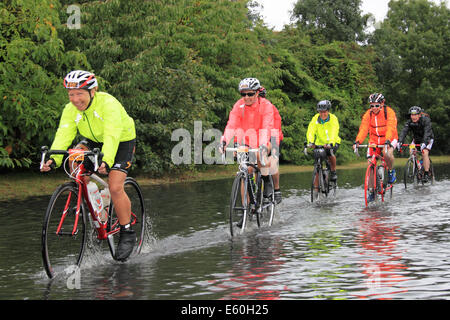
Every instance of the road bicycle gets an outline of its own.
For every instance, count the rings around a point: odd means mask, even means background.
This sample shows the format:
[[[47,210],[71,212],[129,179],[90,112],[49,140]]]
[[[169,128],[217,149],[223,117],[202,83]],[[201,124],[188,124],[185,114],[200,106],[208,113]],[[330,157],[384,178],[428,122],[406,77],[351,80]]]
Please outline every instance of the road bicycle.
[[[265,166],[263,149],[251,149],[246,146],[238,146],[234,148],[227,148],[226,151],[235,152],[237,161],[239,164],[239,169],[235,177],[233,182],[230,201],[229,220],[230,233],[232,237],[236,234],[240,234],[244,233],[248,226],[248,222],[255,219],[258,227],[265,223],[269,226],[273,224],[276,204],[274,194],[273,180],[271,175],[269,175],[269,184],[265,186],[265,182],[262,178],[261,172],[256,161],[251,161],[250,157],[256,158],[257,153],[260,153],[261,164]],[[264,190],[268,188],[273,191],[264,198]],[[249,166],[254,169],[251,176],[249,172]]]
[[[384,156],[376,154],[376,148],[385,148],[385,151],[387,151],[387,145],[380,145],[370,144],[368,145],[359,145],[355,150],[355,154],[359,157],[358,148],[372,148],[374,152],[373,152],[372,156],[368,158],[368,165],[365,176],[364,185],[364,190],[365,206],[368,207],[369,203],[373,201],[377,202],[380,198],[383,203],[387,193],[389,198],[392,199],[393,188],[393,184],[389,183],[388,179],[388,175],[384,174],[387,170],[387,165]],[[369,199],[370,194],[374,195],[374,199]],[[377,160],[381,160],[381,164],[377,165]],[[372,183],[369,181],[372,180]]]
[[[120,226],[112,201],[100,212],[96,209],[100,203],[93,203],[89,195],[87,179],[96,181],[100,188],[108,188],[108,183],[94,173],[98,170],[99,159],[102,155],[98,148],[88,151],[80,149],[58,150],[49,150],[44,145],[41,149],[41,169],[48,155],[65,155],[66,157],[63,163],[64,170],[71,180],[58,186],[51,196],[44,218],[41,237],[41,249],[44,268],[48,277],[53,278],[58,273],[62,273],[66,267],[80,266],[90,236],[91,243],[100,245],[105,239],[108,244],[109,250],[114,259],[119,236]],[[133,255],[141,252],[143,242],[146,229],[145,225],[146,213],[144,200],[140,186],[133,178],[127,177],[124,183],[124,188],[131,202],[131,224],[137,236],[136,246]]]
[[[334,197],[336,193],[337,185],[336,181],[330,180],[331,166],[327,156],[326,149],[330,149],[330,155],[333,156],[333,149],[329,146],[314,145],[310,148],[313,148],[314,158],[314,167],[312,176],[311,191],[311,202],[317,201],[330,195]],[[305,156],[308,156],[307,149],[309,148],[305,142],[304,147],[304,151]],[[323,162],[326,162],[324,167]]]
[[[414,186],[418,186],[419,183],[425,184],[424,175],[425,170],[422,162],[417,155],[417,148],[415,147],[420,147],[420,144],[402,144],[402,146],[408,146],[410,155],[408,159],[404,168],[404,174],[403,178],[405,187],[407,190],[407,185],[412,183]],[[428,181],[433,185],[435,181],[435,177],[434,170],[431,159],[429,159],[430,163],[429,174]]]

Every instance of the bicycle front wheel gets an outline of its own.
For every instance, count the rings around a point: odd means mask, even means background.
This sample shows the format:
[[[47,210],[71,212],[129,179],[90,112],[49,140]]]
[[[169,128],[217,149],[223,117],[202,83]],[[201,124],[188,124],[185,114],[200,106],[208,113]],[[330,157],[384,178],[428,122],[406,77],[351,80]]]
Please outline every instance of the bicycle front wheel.
[[[317,167],[314,167],[313,174],[312,174],[311,193],[311,202],[317,201],[319,199],[320,191],[320,182],[319,177],[321,173],[319,171]],[[317,183],[317,188],[316,186]]]
[[[365,206],[367,207],[370,202],[374,201],[377,196],[376,188],[376,184],[375,169],[373,165],[369,165],[366,171],[364,184],[364,188]],[[373,193],[373,199],[370,199],[370,194]],[[372,176],[373,182],[371,185],[370,180]]]
[[[241,172],[236,175],[233,183],[230,201],[229,218],[230,233],[232,237],[237,234],[241,234],[244,232],[247,222],[247,217],[249,210],[248,200],[247,181],[245,178],[244,174]]]
[[[146,231],[147,233],[145,204],[141,188],[137,182],[131,177],[126,177],[124,184],[124,189],[131,203],[131,224],[132,228],[136,233],[136,245],[133,251],[132,255],[140,254],[144,241]],[[111,253],[115,259],[114,255],[118,244],[120,227],[118,217],[113,202],[111,202],[108,219],[108,233],[113,237],[113,241],[109,242]]]
[[[406,190],[408,184],[412,184],[416,185],[417,183],[417,178],[415,170],[415,165],[414,160],[410,158],[407,162],[404,169],[404,177],[403,177],[405,188]]]
[[[53,194],[48,205],[44,219],[41,238],[41,247],[43,262],[46,273],[49,278],[53,278],[55,274],[65,271],[69,267],[77,267],[81,264],[86,242],[86,212],[82,201],[78,204],[78,194],[79,192],[77,184],[73,182],[69,182],[58,187]]]

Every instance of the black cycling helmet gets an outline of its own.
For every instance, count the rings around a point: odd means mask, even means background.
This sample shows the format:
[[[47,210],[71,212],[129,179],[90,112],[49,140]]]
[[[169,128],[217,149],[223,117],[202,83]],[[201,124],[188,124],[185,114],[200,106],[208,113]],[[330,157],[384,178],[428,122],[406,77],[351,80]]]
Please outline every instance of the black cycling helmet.
[[[423,111],[421,107],[417,106],[412,106],[409,110],[409,114],[412,115],[410,114],[416,115],[414,114],[419,114]]]
[[[374,93],[369,96],[368,101],[370,103],[383,103],[385,101],[385,97],[380,93]]]
[[[331,102],[328,100],[322,100],[317,103],[317,111],[329,111],[331,108]]]

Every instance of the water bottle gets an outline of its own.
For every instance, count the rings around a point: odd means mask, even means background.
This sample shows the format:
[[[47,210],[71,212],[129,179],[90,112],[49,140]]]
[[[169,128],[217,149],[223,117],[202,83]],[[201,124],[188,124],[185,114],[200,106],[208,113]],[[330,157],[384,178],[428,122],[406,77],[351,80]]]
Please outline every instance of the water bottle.
[[[103,207],[106,211],[107,210],[110,204],[111,196],[110,197],[109,187],[108,189],[107,187],[100,191],[100,192],[102,200]]]
[[[107,220],[108,212],[110,206],[111,196],[108,187],[107,187],[100,191],[102,202],[103,208],[100,214],[100,219],[103,223],[104,222]]]
[[[384,180],[384,168],[382,166],[378,166],[377,171],[379,179],[382,181]]]
[[[98,186],[92,181],[87,184],[87,188],[89,196],[90,201],[93,207],[95,213],[98,215],[100,214],[103,208],[103,204],[101,195],[99,191]]]

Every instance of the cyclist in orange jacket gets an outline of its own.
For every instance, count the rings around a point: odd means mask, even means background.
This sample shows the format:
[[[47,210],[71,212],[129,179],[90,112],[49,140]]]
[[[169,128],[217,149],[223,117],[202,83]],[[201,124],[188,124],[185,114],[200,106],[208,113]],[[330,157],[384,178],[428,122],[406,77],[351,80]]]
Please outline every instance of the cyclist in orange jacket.
[[[375,144],[379,145],[383,144],[387,145],[387,152],[384,154],[384,148],[376,148],[375,152],[372,148],[367,148],[367,156],[370,157],[375,153],[379,155],[381,154],[381,149],[383,149],[384,156],[388,169],[388,175],[389,183],[394,183],[396,180],[396,176],[395,169],[393,169],[394,161],[394,157],[393,152],[398,143],[397,122],[395,111],[390,107],[385,104],[385,97],[380,93],[374,93],[370,95],[368,100],[370,107],[363,116],[359,131],[354,143],[353,149],[356,149],[365,139],[369,132],[369,144]]]
[[[233,137],[235,142],[248,145],[252,148],[257,148],[261,146],[268,147],[269,152],[276,148],[275,143],[279,144],[282,140],[281,125],[281,119],[278,112],[271,102],[264,98],[265,90],[260,84],[259,80],[255,78],[245,78],[239,84],[239,91],[242,97],[234,105],[229,115],[229,118],[221,141],[224,148],[228,145]],[[262,178],[267,182],[269,171],[272,176],[274,181],[274,195],[278,203],[281,202],[281,193],[279,189],[278,155],[272,154],[269,162],[266,167],[261,168]],[[273,190],[265,189],[265,196],[269,196]],[[277,117],[279,123],[275,124]]]

